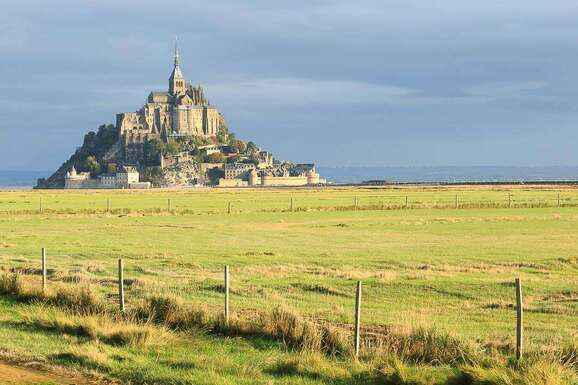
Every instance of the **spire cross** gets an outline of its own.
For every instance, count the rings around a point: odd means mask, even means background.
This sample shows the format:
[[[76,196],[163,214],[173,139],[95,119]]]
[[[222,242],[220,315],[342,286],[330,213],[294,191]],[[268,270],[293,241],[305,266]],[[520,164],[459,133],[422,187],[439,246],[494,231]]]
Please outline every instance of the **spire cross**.
[[[174,64],[175,66],[179,66],[179,59],[178,42],[178,38],[179,37],[175,36],[175,47]]]

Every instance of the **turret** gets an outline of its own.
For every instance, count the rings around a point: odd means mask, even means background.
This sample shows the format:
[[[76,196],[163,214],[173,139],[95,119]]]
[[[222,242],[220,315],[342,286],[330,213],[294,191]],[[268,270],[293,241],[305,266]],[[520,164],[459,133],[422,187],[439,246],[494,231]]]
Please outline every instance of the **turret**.
[[[180,68],[180,61],[178,47],[175,43],[174,67],[169,79],[169,93],[175,96],[184,94],[186,91],[186,81],[184,77]]]

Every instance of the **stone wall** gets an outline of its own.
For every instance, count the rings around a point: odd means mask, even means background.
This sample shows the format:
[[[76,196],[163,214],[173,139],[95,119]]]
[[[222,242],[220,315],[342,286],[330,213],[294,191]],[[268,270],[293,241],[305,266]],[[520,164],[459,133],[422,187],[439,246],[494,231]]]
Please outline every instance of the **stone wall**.
[[[264,186],[303,186],[308,184],[307,177],[305,176],[298,176],[294,177],[290,176],[276,176],[262,175],[261,178],[261,185]]]

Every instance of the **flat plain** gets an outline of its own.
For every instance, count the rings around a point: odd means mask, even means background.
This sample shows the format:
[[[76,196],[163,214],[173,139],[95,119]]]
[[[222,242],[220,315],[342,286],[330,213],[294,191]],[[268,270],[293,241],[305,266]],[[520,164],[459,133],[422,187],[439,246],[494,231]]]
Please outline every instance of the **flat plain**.
[[[350,332],[354,319],[355,286],[362,281],[361,335],[388,330],[432,330],[486,348],[493,347],[503,353],[505,370],[517,370],[510,362],[516,322],[514,278],[520,277],[523,286],[525,346],[527,352],[552,351],[564,346],[574,346],[578,337],[578,188],[571,186],[521,186],[480,186],[368,188],[108,191],[24,191],[0,192],[0,266],[6,277],[15,273],[28,285],[40,287],[41,247],[47,251],[49,289],[90,287],[113,310],[117,305],[117,259],[123,258],[127,309],[138,307],[141,300],[152,295],[177,297],[186,307],[198,307],[211,314],[221,314],[223,310],[223,267],[230,266],[230,310],[233,315],[246,318],[281,307],[317,324],[330,324]],[[408,384],[477,383],[474,375],[464,377],[459,364],[412,360],[390,354],[377,365],[375,355],[357,360],[345,355],[340,356],[298,351],[284,340],[244,335],[228,336],[203,330],[169,331],[158,343],[142,346],[108,344],[79,334],[48,331],[26,315],[31,312],[65,312],[51,305],[25,302],[3,294],[0,307],[0,349],[6,361],[40,360],[49,365],[70,367],[133,383],[273,383],[302,384],[389,383]],[[556,384],[573,384],[577,364],[573,360],[568,371],[565,365]],[[79,358],[78,350],[92,352]],[[478,367],[492,366],[475,362]]]

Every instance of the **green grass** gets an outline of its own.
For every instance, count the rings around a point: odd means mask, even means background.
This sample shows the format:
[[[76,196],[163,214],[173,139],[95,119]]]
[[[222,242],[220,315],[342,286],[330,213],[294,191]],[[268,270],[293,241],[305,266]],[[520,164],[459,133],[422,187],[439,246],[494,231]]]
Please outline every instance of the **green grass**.
[[[457,195],[460,207],[513,206],[565,206],[578,206],[578,190],[573,186],[519,186],[497,185],[495,186],[425,186],[416,188],[411,186],[395,186],[383,188],[348,188],[342,187],[320,188],[240,189],[206,189],[140,190],[125,191],[119,190],[47,190],[19,191],[0,194],[0,212],[38,212],[41,206],[45,212],[71,212],[75,211],[98,212],[105,212],[108,208],[114,212],[129,211],[167,211],[170,205],[170,210],[201,213],[222,213],[227,211],[230,202],[232,212],[276,211],[289,210],[293,200],[293,210],[352,208],[357,204],[358,208],[396,208],[409,207],[455,207]]]
[[[103,296],[111,308],[116,305],[116,258],[124,258],[127,308],[134,309],[141,299],[152,294],[179,296],[185,303],[220,313],[223,301],[223,265],[231,266],[231,312],[245,316],[281,305],[315,321],[327,321],[344,328],[352,324],[356,280],[363,281],[362,331],[366,333],[381,327],[433,329],[484,346],[511,351],[515,330],[515,277],[522,277],[525,307],[525,345],[530,352],[554,349],[575,342],[578,336],[578,208],[569,204],[578,197],[578,190],[566,187],[562,192],[563,207],[519,208],[425,208],[413,210],[371,210],[369,205],[409,196],[411,201],[452,205],[457,190],[450,188],[405,188],[397,189],[250,190],[98,191],[0,192],[0,254],[0,268],[7,272],[20,271],[26,281],[39,286],[40,247],[47,247],[50,287],[62,284],[78,288],[87,285]],[[0,349],[49,358],[56,363],[97,370],[118,378],[137,382],[210,383],[354,383],[357,375],[379,383],[412,383],[413,370],[424,374],[416,384],[443,383],[468,371],[444,366],[421,368],[406,362],[352,362],[348,359],[298,355],[279,341],[192,333],[181,334],[171,346],[112,346],[69,335],[64,338],[43,328],[22,327],[19,305],[6,301],[1,303]],[[549,187],[473,187],[459,191],[460,202],[507,200],[507,193],[524,202],[543,202],[555,207],[557,190]],[[285,211],[292,196],[296,207],[350,206],[354,196],[365,210]],[[87,343],[105,366],[76,359],[69,352]],[[106,198],[131,211],[126,213],[89,212],[106,208]],[[176,213],[156,212],[151,208],[164,206],[169,196]],[[45,214],[24,211],[34,210],[41,193]],[[193,357],[206,363],[174,364]],[[225,215],[227,201],[233,201],[234,213]],[[305,373],[311,359],[314,373]],[[151,367],[146,377],[138,369]]]

